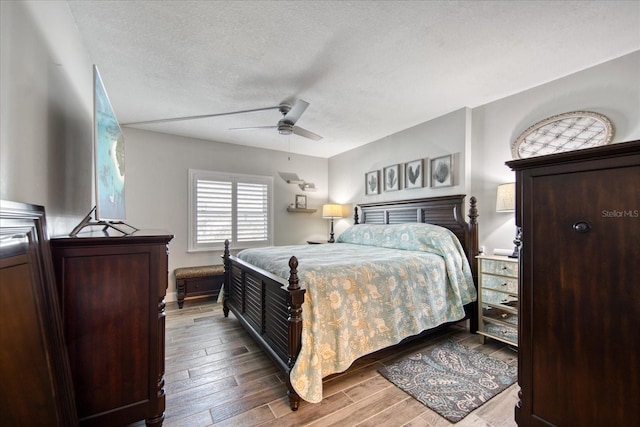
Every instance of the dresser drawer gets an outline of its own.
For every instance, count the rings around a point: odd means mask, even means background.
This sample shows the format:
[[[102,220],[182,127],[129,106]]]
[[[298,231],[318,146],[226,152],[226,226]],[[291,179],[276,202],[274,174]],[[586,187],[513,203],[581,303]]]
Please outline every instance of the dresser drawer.
[[[512,277],[517,278],[518,276],[518,263],[514,262],[498,260],[490,259],[481,259],[481,271],[483,274],[486,273],[499,275]]]
[[[481,279],[483,288],[498,290],[515,294],[517,294],[518,290],[518,282],[517,278],[512,278],[500,276],[494,276],[486,274],[483,274]]]

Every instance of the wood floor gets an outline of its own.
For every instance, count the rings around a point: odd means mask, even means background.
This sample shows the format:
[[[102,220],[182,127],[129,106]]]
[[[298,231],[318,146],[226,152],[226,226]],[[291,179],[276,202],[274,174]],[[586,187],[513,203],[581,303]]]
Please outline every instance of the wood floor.
[[[517,354],[499,342],[490,340],[481,346],[479,336],[470,334],[457,325],[435,335],[398,348],[384,350],[358,360],[344,373],[324,379],[324,400],[318,404],[302,402],[298,411],[290,411],[282,374],[246,333],[232,314],[224,318],[220,304],[210,299],[186,300],[183,309],[178,309],[177,303],[167,303],[166,330],[166,367],[165,371],[166,411],[164,426],[278,426],[448,426],[452,424],[387,381],[376,370],[400,357],[443,340],[452,339],[516,365]],[[516,383],[456,424],[460,427],[477,426],[492,427],[515,426],[514,413],[518,388]]]

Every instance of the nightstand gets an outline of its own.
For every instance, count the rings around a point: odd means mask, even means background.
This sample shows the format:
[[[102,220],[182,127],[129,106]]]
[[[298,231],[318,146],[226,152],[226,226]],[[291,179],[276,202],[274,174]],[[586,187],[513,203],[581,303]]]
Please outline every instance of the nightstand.
[[[486,342],[487,337],[495,339],[517,347],[518,343],[517,335],[518,327],[518,259],[501,256],[482,255],[477,257],[479,264],[478,302],[479,310],[479,319],[478,334],[482,335],[482,343]]]

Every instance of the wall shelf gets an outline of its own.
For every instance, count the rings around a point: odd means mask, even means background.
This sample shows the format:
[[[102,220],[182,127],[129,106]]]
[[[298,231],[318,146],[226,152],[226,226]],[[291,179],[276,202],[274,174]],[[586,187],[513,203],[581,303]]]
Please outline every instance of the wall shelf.
[[[288,207],[287,210],[288,212],[297,213],[314,213],[318,210],[316,209],[304,209],[294,208]]]

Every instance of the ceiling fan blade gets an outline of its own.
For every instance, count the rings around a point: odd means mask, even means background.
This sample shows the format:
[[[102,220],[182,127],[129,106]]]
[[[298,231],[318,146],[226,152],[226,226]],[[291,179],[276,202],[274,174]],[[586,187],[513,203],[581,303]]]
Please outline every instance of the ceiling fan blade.
[[[227,129],[230,130],[235,131],[242,130],[246,130],[265,129],[277,129],[277,126],[254,126],[253,127],[249,127],[231,128]]]
[[[123,126],[133,125],[148,124],[155,124],[181,121],[198,119],[214,117],[230,115],[247,113],[270,110],[275,109],[279,109],[281,106],[271,106],[273,107],[268,107],[253,109],[230,112],[222,113],[211,114],[190,116],[174,118],[162,119],[124,123],[120,124]]]
[[[317,141],[321,140],[323,137],[312,132],[297,126],[293,126],[292,131],[294,134],[307,138]]]
[[[304,112],[309,105],[305,100],[298,99],[288,112],[284,115],[283,120],[284,120],[294,125],[300,117]]]

